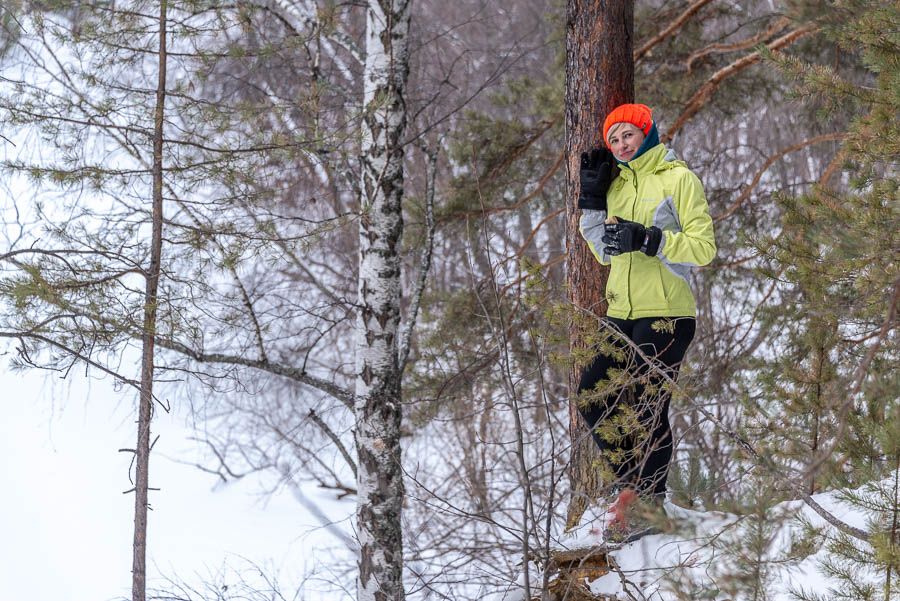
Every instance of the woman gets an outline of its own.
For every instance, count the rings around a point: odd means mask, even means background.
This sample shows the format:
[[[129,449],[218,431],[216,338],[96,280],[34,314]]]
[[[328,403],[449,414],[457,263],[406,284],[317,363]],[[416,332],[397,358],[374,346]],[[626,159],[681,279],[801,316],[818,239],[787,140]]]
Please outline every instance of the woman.
[[[597,261],[611,266],[606,292],[608,307],[606,321],[635,345],[617,336],[615,345],[626,353],[598,354],[582,373],[578,392],[589,400],[579,408],[616,478],[617,498],[610,509],[612,516],[606,538],[616,541],[632,540],[649,532],[648,524],[625,518],[634,500],[641,498],[661,508],[666,491],[666,479],[672,452],[672,438],[668,417],[670,394],[662,386],[661,370],[674,379],[695,332],[696,303],[687,281],[692,267],[710,264],[716,253],[712,222],[700,180],[661,143],[649,108],[640,104],[624,104],[611,112],[603,124],[603,136],[609,150],[599,149],[581,155],[579,208],[583,211],[579,227]],[[628,385],[610,393],[623,373],[628,375]],[[619,175],[612,177],[614,163],[619,165]]]

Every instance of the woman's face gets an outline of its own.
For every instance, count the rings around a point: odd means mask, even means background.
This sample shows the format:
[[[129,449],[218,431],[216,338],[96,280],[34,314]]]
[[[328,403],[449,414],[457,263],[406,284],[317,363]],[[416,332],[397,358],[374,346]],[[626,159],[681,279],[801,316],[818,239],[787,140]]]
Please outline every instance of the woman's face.
[[[609,131],[607,138],[609,148],[616,158],[623,162],[627,162],[632,158],[639,148],[644,140],[645,136],[639,128],[630,123],[619,123],[612,126]]]

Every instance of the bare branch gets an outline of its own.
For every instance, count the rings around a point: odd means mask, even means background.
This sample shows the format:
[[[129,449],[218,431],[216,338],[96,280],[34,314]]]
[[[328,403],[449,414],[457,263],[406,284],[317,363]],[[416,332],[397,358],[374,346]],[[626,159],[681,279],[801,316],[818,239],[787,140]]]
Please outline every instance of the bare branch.
[[[634,52],[634,64],[638,63],[655,46],[678,31],[689,19],[712,0],[698,0],[690,6],[664,29],[651,39],[646,42]]]
[[[565,158],[565,153],[561,151],[555,162],[542,177],[536,188],[516,203],[512,205],[500,207],[489,207],[482,209],[460,213],[455,213],[450,215],[446,215],[440,218],[441,221],[446,220],[473,217],[514,210],[519,208],[542,192],[546,185],[563,163]]]
[[[523,497],[521,511],[521,541],[523,589],[526,597],[530,597],[531,589],[528,561],[531,554],[530,530],[538,524],[533,504],[533,494],[532,483],[525,457],[525,445],[519,394],[512,373],[509,340],[506,335],[506,317],[503,310],[503,305],[494,270],[496,266],[491,260],[491,247],[486,226],[480,229],[483,237],[484,249],[490,263],[491,289],[498,323],[495,328],[492,319],[488,318],[487,323],[497,346],[500,359],[501,376],[501,386],[512,409],[514,425],[517,465],[521,485],[523,489]],[[486,306],[480,295],[475,295],[485,315],[489,316],[494,312]],[[476,178],[476,187],[482,210],[484,206],[480,179]],[[481,218],[487,222],[486,212]],[[477,153],[476,155],[476,175],[477,173]]]
[[[215,470],[206,467],[198,463],[190,463],[174,460],[179,463],[186,463],[203,471],[218,476],[223,482],[227,482],[226,474],[233,479],[240,479],[252,472],[238,473],[231,468],[220,450],[208,439],[204,438],[190,437],[189,439],[194,441],[203,443],[209,447],[210,451],[214,454],[220,465],[219,469]]]
[[[712,53],[721,53],[747,49],[768,39],[791,21],[787,18],[782,18],[774,23],[773,25],[749,39],[730,44],[722,44],[720,43],[712,44],[691,54],[686,61],[686,69],[689,74],[691,71],[693,62],[700,58]]]
[[[307,416],[328,436],[337,447],[339,451],[351,469],[355,479],[357,476],[357,466],[352,457],[347,450],[345,446],[337,435],[322,419],[315,411],[314,409],[310,409]]]
[[[723,213],[713,217],[713,222],[718,221],[727,217],[736,211],[749,196],[769,167],[786,155],[797,150],[816,143],[828,141],[835,141],[840,140],[846,137],[846,133],[836,133],[819,136],[794,145],[773,155],[764,163],[751,182],[742,192],[736,201],[727,209]]]
[[[420,269],[417,283],[412,295],[412,301],[401,343],[399,359],[399,372],[403,373],[408,360],[410,350],[412,335],[416,325],[417,316],[431,264],[435,233],[434,200],[438,150],[422,147],[428,158],[426,182],[426,239],[420,263]]]
[[[293,480],[287,470],[283,470],[284,480],[291,491],[295,499],[315,517],[327,531],[333,535],[347,547],[351,552],[358,552],[358,543],[352,538],[337,527],[334,521],[327,517],[318,505],[312,502],[304,493],[298,483]]]
[[[737,60],[716,72],[688,101],[685,108],[665,135],[661,137],[661,142],[665,143],[671,141],[676,133],[704,106],[725,79],[760,61],[762,57],[761,51],[756,51]],[[768,44],[767,48],[772,51],[781,49],[810,34],[815,33],[819,29],[811,25],[806,25],[790,32]]]
[[[4,10],[9,16],[16,25],[20,28],[23,33],[27,34],[28,32],[17,17],[14,11],[0,4],[0,9]]]
[[[257,359],[249,359],[236,355],[230,355],[222,353],[206,353],[196,350],[176,341],[158,337],[155,342],[160,346],[187,356],[200,363],[216,363],[243,366],[257,369],[293,380],[310,386],[328,394],[338,400],[352,410],[354,406],[354,395],[349,391],[333,383],[311,375],[302,370],[288,365]]]

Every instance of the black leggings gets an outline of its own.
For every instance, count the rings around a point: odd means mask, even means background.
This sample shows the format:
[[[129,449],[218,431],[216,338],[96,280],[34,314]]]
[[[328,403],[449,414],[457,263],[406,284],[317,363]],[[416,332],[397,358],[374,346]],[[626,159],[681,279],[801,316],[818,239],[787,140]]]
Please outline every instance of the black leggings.
[[[652,372],[643,357],[633,353],[624,341],[616,340],[615,347],[626,350],[624,360],[598,353],[589,366],[582,372],[578,392],[590,400],[588,404],[579,404],[579,409],[593,435],[594,439],[616,476],[618,486],[632,486],[644,495],[665,496],[666,480],[673,449],[668,413],[671,395],[660,386],[664,381],[658,373]],[[656,317],[627,320],[607,317],[608,322],[612,323],[637,345],[645,355],[660,367],[664,366],[669,376],[676,379],[683,358],[695,334],[696,323],[693,317],[660,318]],[[601,388],[592,394],[599,381],[611,378],[606,374],[610,368],[626,370],[631,379],[630,385],[614,390]],[[621,409],[630,406],[641,427],[615,425],[616,417],[625,415]],[[659,332],[650,326],[656,321],[669,325]]]

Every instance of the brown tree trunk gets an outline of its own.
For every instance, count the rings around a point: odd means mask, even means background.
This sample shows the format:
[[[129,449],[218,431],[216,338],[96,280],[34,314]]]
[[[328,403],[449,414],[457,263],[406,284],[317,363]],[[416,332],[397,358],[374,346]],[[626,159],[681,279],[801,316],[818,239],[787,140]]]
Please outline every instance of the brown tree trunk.
[[[159,282],[161,270],[163,187],[162,153],[163,149],[163,121],[166,90],[166,29],[167,25],[166,2],[160,2],[159,33],[158,85],[154,118],[151,251],[150,264],[145,272],[144,320],[142,342],[141,377],[138,417],[138,434],[135,452],[135,515],[134,519],[132,601],[144,601],[146,597],[146,562],[149,474],[150,432],[153,404],[154,348]]]
[[[576,206],[578,192],[579,158],[581,152],[602,145],[602,123],[606,115],[619,104],[633,101],[634,90],[633,39],[633,0],[567,0],[566,31],[566,83],[567,229],[567,277],[569,284],[569,299],[576,305],[602,315],[606,310],[604,298],[608,268],[602,268],[591,254],[579,231],[580,212]],[[570,403],[570,433],[573,445],[570,468],[570,475],[573,493],[568,510],[567,525],[577,524],[590,498],[595,498],[603,484],[592,466],[599,453],[575,405]],[[580,331],[574,325],[570,330],[570,349],[582,346]],[[576,392],[579,372],[576,368],[570,375],[570,396]]]

